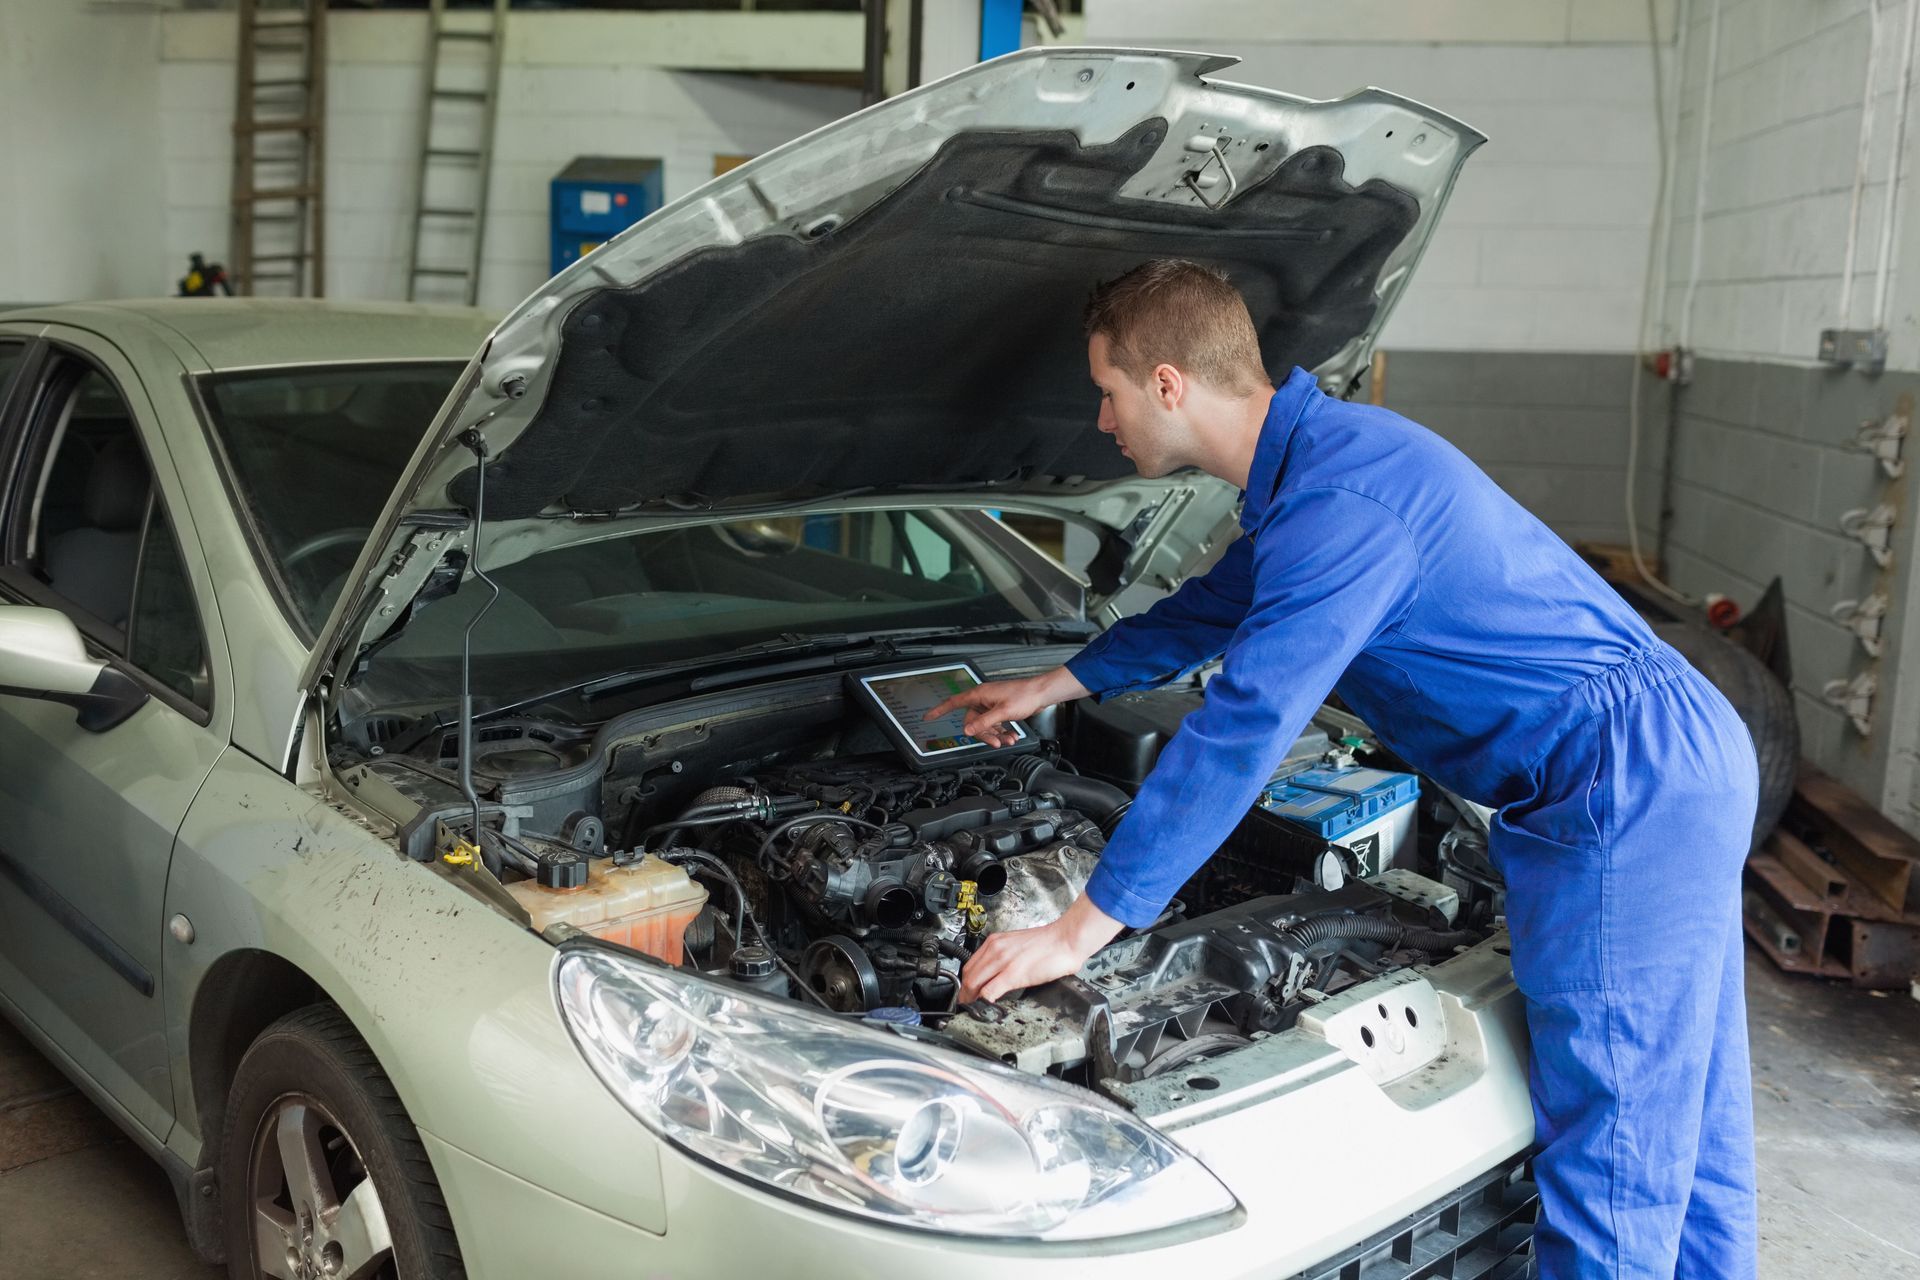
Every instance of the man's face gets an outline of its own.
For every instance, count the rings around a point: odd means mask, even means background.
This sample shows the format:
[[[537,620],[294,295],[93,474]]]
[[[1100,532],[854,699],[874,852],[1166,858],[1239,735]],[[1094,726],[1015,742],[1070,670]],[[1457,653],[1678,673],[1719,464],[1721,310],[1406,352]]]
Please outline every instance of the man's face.
[[[1185,446],[1187,431],[1176,410],[1166,405],[1160,383],[1151,375],[1144,386],[1136,383],[1126,372],[1108,360],[1109,339],[1102,333],[1089,338],[1090,375],[1101,393],[1098,428],[1112,436],[1143,477],[1160,477],[1188,463]]]

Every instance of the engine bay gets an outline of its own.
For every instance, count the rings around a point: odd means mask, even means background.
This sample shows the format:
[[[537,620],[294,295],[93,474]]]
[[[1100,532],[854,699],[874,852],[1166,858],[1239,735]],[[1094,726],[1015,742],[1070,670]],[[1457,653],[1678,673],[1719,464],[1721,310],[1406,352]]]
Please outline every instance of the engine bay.
[[[591,731],[536,719],[496,719],[478,727],[470,756],[481,830],[459,785],[456,733],[340,744],[335,774],[358,805],[390,823],[399,848],[419,861],[450,861],[449,848],[471,848],[484,897],[552,941],[585,931],[726,981],[1101,1090],[1146,1079],[1235,1051],[1292,1026],[1304,1011],[1345,988],[1411,965],[1432,963],[1484,938],[1490,914],[1442,865],[1464,840],[1444,801],[1422,808],[1422,838],[1370,868],[1354,849],[1257,810],[1148,928],[1125,931],[1074,976],[990,1002],[957,1003],[962,965],[994,933],[1049,924],[1077,898],[1160,748],[1201,698],[1195,685],[1070,705],[1037,715],[1017,749],[912,760],[840,678],[811,678],[721,696],[613,719]],[[1318,724],[1296,741],[1277,777],[1328,766],[1359,776],[1354,737],[1340,743]]]

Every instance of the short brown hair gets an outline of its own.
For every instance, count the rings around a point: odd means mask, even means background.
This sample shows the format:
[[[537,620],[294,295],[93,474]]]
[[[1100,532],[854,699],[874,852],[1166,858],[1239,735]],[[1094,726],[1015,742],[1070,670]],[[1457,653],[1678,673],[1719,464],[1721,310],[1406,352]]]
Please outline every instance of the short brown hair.
[[[1109,341],[1111,362],[1139,384],[1160,364],[1170,364],[1230,394],[1249,395],[1268,382],[1254,325],[1243,297],[1220,271],[1186,259],[1160,259],[1146,262],[1096,288],[1083,313],[1087,337],[1102,333]]]

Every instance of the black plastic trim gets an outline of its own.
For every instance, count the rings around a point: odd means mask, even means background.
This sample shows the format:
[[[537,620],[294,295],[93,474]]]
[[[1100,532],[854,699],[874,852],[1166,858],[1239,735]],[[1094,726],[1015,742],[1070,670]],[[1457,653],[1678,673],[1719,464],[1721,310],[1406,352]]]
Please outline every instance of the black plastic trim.
[[[46,882],[0,847],[0,874],[11,880],[52,918],[87,947],[144,997],[152,997],[156,985],[152,974],[90,919]]]
[[[1510,1158],[1359,1244],[1295,1275],[1292,1280],[1424,1280],[1429,1277],[1446,1277],[1450,1280],[1530,1280],[1538,1274],[1531,1241],[1538,1210],[1538,1193],[1531,1177],[1531,1149]]]

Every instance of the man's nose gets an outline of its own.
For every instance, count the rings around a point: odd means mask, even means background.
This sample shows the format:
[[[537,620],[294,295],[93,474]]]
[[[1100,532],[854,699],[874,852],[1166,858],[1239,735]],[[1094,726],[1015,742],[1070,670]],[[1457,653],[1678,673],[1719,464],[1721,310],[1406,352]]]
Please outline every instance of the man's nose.
[[[1117,426],[1110,402],[1103,399],[1097,418],[1097,428],[1103,432],[1111,434],[1115,431]]]

